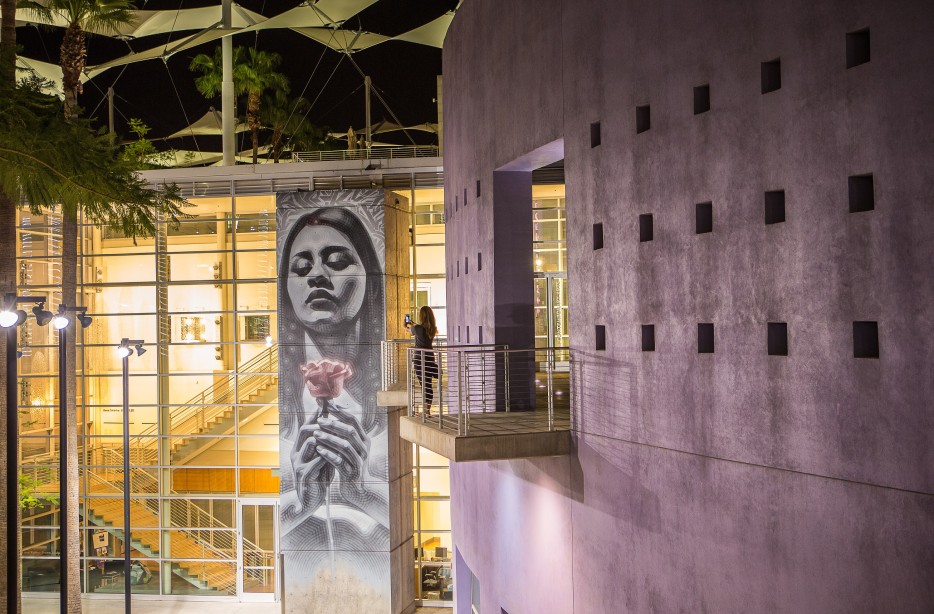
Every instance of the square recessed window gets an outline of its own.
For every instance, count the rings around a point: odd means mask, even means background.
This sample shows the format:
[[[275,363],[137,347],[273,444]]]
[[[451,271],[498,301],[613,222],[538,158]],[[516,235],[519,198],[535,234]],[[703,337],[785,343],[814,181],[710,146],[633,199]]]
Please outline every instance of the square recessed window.
[[[696,234],[712,233],[712,202],[696,203]]]
[[[456,266],[456,276],[459,277],[460,275],[460,264],[458,260],[455,264]]]
[[[781,66],[780,59],[761,63],[761,90],[763,95],[781,88]]]
[[[642,105],[636,107],[636,132],[640,133],[650,130],[651,125],[650,105]]]
[[[874,209],[874,187],[872,174],[860,175],[848,177],[849,211],[852,213],[870,211]]]
[[[457,211],[459,207],[459,199],[458,195],[455,195],[455,211]]]
[[[466,276],[469,272],[469,261],[467,256],[465,256],[464,261],[464,273]]]
[[[465,206],[467,205],[468,201],[467,192],[467,188],[464,188],[463,191],[463,198]]]
[[[697,340],[698,348],[698,353],[714,353],[714,323],[698,323],[698,330]]]
[[[482,270],[482,253],[478,252],[477,259],[477,270],[480,271]]]
[[[870,62],[870,32],[868,28],[863,30],[852,32],[846,34],[846,61],[847,69]]]
[[[765,204],[765,224],[767,225],[785,222],[785,193],[783,190],[765,191],[764,206]]]
[[[481,182],[478,178],[478,180],[476,180],[476,196],[478,199],[481,195]]]
[[[479,326],[478,329],[478,343],[482,345],[484,342],[483,330],[483,326]]]
[[[595,122],[590,124],[590,134],[591,148],[595,148],[601,144],[601,127],[600,122]]]
[[[466,343],[469,344],[470,344],[470,327],[468,326],[466,326]]]
[[[878,326],[876,321],[853,321],[853,336],[854,358],[879,358],[879,349]]]
[[[604,245],[604,238],[603,223],[595,223],[593,226],[593,249],[596,250],[602,249]]]
[[[641,346],[643,352],[655,352],[655,329],[654,325],[641,325]]]
[[[603,325],[595,325],[595,349],[602,351],[606,349],[606,327]]]
[[[781,322],[769,322],[767,325],[767,347],[768,355],[781,356],[788,356],[787,323]]]
[[[709,85],[705,84],[693,88],[693,110],[695,116],[706,112],[710,110],[710,90]]]
[[[639,238],[640,242],[652,241],[654,238],[653,214],[639,214]]]

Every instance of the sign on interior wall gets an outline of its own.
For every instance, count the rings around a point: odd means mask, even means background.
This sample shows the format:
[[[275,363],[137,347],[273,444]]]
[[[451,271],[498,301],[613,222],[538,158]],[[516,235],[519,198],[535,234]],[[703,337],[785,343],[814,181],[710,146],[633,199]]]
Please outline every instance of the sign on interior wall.
[[[277,201],[277,239],[279,311],[278,332],[280,371],[281,547],[285,560],[285,604],[288,612],[388,612],[390,599],[388,445],[386,414],[376,407],[376,394],[380,383],[379,346],[385,331],[384,273],[384,193],[380,190],[349,190],[279,194]]]

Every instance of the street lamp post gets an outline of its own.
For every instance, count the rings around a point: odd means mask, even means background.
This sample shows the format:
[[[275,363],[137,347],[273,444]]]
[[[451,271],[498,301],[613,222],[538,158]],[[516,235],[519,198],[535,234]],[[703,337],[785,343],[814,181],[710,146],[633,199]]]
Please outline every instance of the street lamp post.
[[[0,326],[6,328],[6,371],[7,381],[6,390],[7,430],[5,443],[7,451],[7,500],[6,504],[7,522],[6,542],[7,546],[7,611],[13,613],[18,612],[19,594],[19,487],[18,399],[17,342],[16,337],[18,326],[26,321],[27,315],[25,311],[16,308],[18,303],[35,303],[33,310],[39,325],[47,325],[52,316],[51,312],[44,310],[45,298],[30,296],[18,296],[14,293],[6,293],[3,300],[3,310],[0,314]]]
[[[69,511],[68,498],[68,481],[67,477],[68,459],[67,384],[66,380],[67,368],[66,352],[67,342],[67,328],[71,323],[71,312],[84,328],[91,324],[91,318],[86,315],[87,307],[71,307],[60,304],[58,313],[52,319],[52,326],[59,332],[59,387],[60,435],[59,440],[60,468],[60,500],[59,504],[60,528],[60,614],[68,614],[68,587],[66,575],[69,568],[68,551],[69,546],[67,520]]]
[[[131,570],[130,547],[131,542],[130,523],[131,518],[130,507],[130,440],[129,417],[129,358],[135,348],[138,357],[146,351],[143,347],[144,341],[123,338],[117,350],[118,354],[122,360],[123,410],[123,476],[124,506],[124,562],[125,592],[125,614],[131,614]]]

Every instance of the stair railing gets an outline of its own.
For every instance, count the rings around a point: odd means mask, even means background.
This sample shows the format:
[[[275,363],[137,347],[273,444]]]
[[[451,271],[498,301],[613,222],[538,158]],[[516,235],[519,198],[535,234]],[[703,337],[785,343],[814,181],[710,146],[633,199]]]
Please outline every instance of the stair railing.
[[[237,370],[189,400],[181,406],[172,409],[169,417],[171,425],[170,430],[182,434],[194,433],[210,424],[216,417],[227,411],[234,405],[247,399],[261,389],[269,386],[277,376],[278,366],[278,345],[273,345],[242,365]],[[159,424],[154,424],[132,438],[143,447],[151,447],[159,433]],[[179,442],[173,445],[173,451],[184,444]],[[234,385],[238,376],[240,379],[239,386]],[[266,371],[259,373],[251,373],[251,371]]]

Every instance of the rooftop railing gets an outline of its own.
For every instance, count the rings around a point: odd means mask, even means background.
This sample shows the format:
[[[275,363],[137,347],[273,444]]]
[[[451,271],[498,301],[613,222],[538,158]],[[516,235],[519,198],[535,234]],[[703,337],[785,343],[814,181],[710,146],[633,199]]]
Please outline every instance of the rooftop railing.
[[[376,147],[344,150],[324,150],[304,152],[292,152],[292,162],[308,162],[331,161],[387,159],[397,159],[435,157],[439,157],[439,147],[432,145],[417,145],[411,146]]]
[[[407,348],[409,416],[458,436],[468,436],[564,430],[570,430],[571,367],[571,351],[567,348],[509,349],[504,346],[452,347],[433,350]]]

